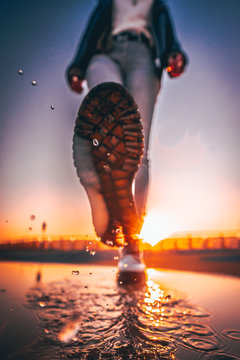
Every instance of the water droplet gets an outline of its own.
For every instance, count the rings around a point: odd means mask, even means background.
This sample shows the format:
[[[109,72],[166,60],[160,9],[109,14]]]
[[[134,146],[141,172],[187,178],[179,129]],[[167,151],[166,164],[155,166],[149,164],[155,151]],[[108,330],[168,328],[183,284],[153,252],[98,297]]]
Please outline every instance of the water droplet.
[[[41,273],[39,270],[36,275],[36,282],[40,282],[41,280]]]
[[[45,328],[44,331],[47,335],[49,332],[49,330]]]
[[[19,68],[21,69],[18,69],[18,73],[19,75],[23,75],[24,73],[23,69]]]
[[[30,220],[33,220],[31,221],[35,220],[35,215],[31,215],[30,218]]]
[[[88,289],[88,286],[84,286],[84,288]]]
[[[41,308],[44,308],[46,306],[45,302],[42,301],[38,303]]]
[[[97,147],[99,144],[98,140],[97,139],[93,139],[93,145]]]
[[[96,253],[96,251],[95,250],[91,250],[90,253],[90,255],[94,256]]]
[[[111,154],[108,152],[106,155],[109,157]]]
[[[125,267],[123,268],[127,268],[128,266],[129,265],[125,263],[123,266]]]
[[[14,307],[10,307],[10,310],[11,312],[14,311]]]
[[[37,86],[37,81],[36,80],[32,80],[31,84],[33,85],[31,86]]]
[[[114,256],[114,260],[118,260],[119,258],[119,256]]]
[[[54,107],[56,106],[52,105],[50,106],[51,110],[54,110],[56,108]]]
[[[87,245],[86,250],[86,252],[89,252],[89,249]]]
[[[77,270],[73,270],[72,273],[72,275],[79,275],[79,271]]]
[[[92,243],[92,241],[89,241],[88,244],[91,245]]]
[[[106,245],[111,246],[113,246],[113,241],[107,240],[106,243]]]

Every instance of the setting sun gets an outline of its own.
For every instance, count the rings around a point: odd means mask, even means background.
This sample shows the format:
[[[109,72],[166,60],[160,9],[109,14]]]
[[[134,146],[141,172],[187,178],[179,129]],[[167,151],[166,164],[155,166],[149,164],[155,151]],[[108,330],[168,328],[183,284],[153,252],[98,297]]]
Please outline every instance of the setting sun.
[[[141,237],[143,238],[143,242],[147,242],[153,246],[159,242],[161,240],[167,237],[173,233],[174,229],[173,230],[173,225],[171,221],[166,214],[161,213],[163,212],[155,211],[149,211],[149,212],[144,222],[144,224],[141,233]]]

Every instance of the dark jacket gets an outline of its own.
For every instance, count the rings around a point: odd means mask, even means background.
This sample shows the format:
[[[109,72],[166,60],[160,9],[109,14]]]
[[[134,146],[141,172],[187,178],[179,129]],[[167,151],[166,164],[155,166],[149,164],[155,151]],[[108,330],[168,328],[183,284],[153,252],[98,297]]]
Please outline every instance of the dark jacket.
[[[74,58],[67,70],[67,75],[69,82],[72,75],[77,75],[82,78],[84,78],[86,69],[90,60],[95,54],[107,51],[111,42],[109,36],[111,32],[112,6],[113,0],[99,0],[97,6],[93,12],[80,42],[78,49]],[[151,11],[152,29],[152,33],[155,44],[153,51],[153,57],[156,59],[155,63],[159,68],[159,73],[161,73],[162,69],[167,66],[168,57],[170,53],[181,52],[186,57],[181,48],[179,43],[176,38],[175,32],[169,14],[165,1],[161,0],[154,0]]]

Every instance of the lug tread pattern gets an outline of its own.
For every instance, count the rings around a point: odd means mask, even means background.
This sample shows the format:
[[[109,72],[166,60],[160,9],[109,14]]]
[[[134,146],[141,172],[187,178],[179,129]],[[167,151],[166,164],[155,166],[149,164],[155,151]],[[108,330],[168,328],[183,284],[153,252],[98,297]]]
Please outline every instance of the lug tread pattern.
[[[100,179],[102,187],[102,192],[107,204],[109,212],[113,222],[119,222],[125,234],[133,233],[138,231],[138,223],[139,221],[132,192],[132,183],[136,172],[139,166],[143,152],[143,132],[140,114],[133,98],[122,85],[115,83],[104,83],[97,86],[90,91],[81,104],[75,124],[75,134],[89,141],[93,162]]]

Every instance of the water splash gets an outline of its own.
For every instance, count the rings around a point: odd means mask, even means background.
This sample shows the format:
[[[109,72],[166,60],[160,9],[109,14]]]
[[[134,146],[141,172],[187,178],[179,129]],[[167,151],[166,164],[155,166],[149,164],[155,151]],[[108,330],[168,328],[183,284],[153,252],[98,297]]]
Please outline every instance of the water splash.
[[[104,283],[100,272],[89,273],[88,269],[85,278],[81,271],[81,277],[71,277],[63,281],[47,284],[31,289],[27,296],[26,306],[38,312],[39,325],[43,329],[42,336],[25,355],[26,360],[33,358],[33,353],[35,359],[49,359],[49,353],[52,359],[66,358],[73,359],[161,359],[170,360],[176,358],[176,350],[190,351],[197,354],[195,358],[212,360],[219,359],[213,354],[225,354],[220,352],[221,348],[220,338],[215,330],[203,321],[210,315],[206,310],[191,304],[185,299],[179,298],[172,293],[162,289],[160,285],[150,279],[144,287],[131,286],[127,288],[121,287],[114,287],[114,274],[111,270]],[[226,353],[221,359],[238,359]],[[45,358],[46,343],[48,350]],[[44,301],[45,307],[39,306]]]

